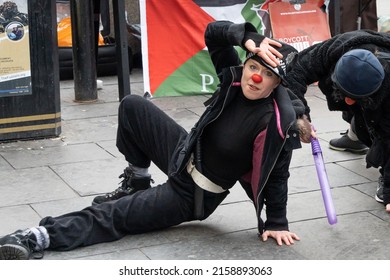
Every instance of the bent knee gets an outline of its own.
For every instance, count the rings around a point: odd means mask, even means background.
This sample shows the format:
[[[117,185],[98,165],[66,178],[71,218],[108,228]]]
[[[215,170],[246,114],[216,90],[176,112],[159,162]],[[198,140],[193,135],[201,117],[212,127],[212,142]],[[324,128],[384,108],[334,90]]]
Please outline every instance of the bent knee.
[[[131,95],[127,95],[121,100],[120,107],[126,108],[127,109],[138,108],[140,107],[142,103],[147,102],[147,100],[142,97],[138,95],[134,95],[130,94]]]

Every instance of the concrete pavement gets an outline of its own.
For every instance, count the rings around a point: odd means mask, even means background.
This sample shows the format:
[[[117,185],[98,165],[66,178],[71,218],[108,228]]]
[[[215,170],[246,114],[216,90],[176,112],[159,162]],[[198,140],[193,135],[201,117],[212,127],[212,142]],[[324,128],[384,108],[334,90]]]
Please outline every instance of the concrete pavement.
[[[231,194],[210,218],[202,222],[197,221],[183,224],[167,230],[126,237],[119,241],[82,248],[67,252],[46,251],[44,259],[91,259],[184,260],[195,259],[258,259],[279,260],[286,259],[310,260],[389,259],[390,255],[388,248],[390,244],[390,215],[385,213],[383,206],[374,200],[378,176],[378,170],[365,168],[364,156],[330,150],[327,145],[330,139],[337,137],[348,128],[338,112],[328,112],[324,98],[316,86],[310,86],[307,98],[312,109],[312,121],[318,130],[339,223],[332,226],[328,224],[310,146],[306,144],[294,153],[289,184],[288,216],[291,230],[297,233],[302,239],[293,246],[276,246],[273,240],[262,242],[257,239],[255,210],[238,183],[232,190]],[[119,185],[118,176],[127,164],[115,146],[118,100],[117,77],[100,77],[104,82],[103,89],[98,91],[99,100],[95,103],[81,104],[74,102],[73,81],[61,81],[62,133],[58,138],[0,143],[0,236],[15,230],[37,225],[41,217],[58,215],[88,206],[95,195],[113,190]],[[202,103],[209,97],[203,96],[155,98],[151,100],[186,128],[190,129],[204,109]],[[142,73],[141,69],[134,69],[130,77],[132,94],[143,95]],[[166,176],[152,165],[151,172],[156,183],[165,180]]]

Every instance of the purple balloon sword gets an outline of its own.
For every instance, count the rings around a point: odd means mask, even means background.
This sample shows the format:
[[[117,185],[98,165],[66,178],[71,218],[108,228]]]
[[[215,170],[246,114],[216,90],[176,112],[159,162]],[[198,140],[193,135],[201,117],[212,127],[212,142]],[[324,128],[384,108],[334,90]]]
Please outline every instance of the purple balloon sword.
[[[318,177],[321,189],[322,195],[327,216],[329,224],[333,225],[337,223],[337,218],[333,203],[327,174],[319,141],[311,136],[311,142],[312,152],[314,159]]]

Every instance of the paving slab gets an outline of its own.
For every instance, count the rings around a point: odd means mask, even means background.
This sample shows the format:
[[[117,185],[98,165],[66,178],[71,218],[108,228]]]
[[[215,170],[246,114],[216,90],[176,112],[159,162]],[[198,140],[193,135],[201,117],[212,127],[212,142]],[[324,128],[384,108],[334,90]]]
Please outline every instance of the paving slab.
[[[153,103],[161,109],[165,111],[180,108],[185,108],[189,109],[199,107],[204,107],[203,103],[211,96],[199,95],[192,95],[190,96],[166,97],[159,97],[150,99],[152,103]]]
[[[360,160],[364,162],[365,155],[354,154],[347,152],[342,152],[333,150],[329,148],[328,142],[321,139],[324,134],[318,134],[319,142],[321,147],[323,159],[325,163],[330,163],[347,161],[352,160]],[[302,143],[302,148],[293,151],[293,155],[290,167],[296,167],[313,165],[315,164],[312,152],[311,144],[306,143]],[[337,138],[336,136],[332,138]]]
[[[30,204],[30,207],[42,218],[49,216],[56,217],[68,213],[81,210],[91,205],[92,199],[93,197],[88,196],[82,197],[77,196],[77,197],[59,199],[55,200],[47,201],[43,201]]]
[[[0,178],[2,178],[0,186],[0,203],[1,207],[18,205],[29,204],[41,201],[46,201],[77,197],[77,194],[52,170],[47,167],[38,167],[36,168],[23,169],[8,171],[0,171]]]
[[[370,182],[372,183],[367,183],[350,186],[350,187],[359,191],[373,198],[374,198],[378,184],[378,182]]]
[[[100,102],[88,104],[81,104],[77,106],[67,106],[62,108],[62,115],[61,113],[62,120],[71,120],[90,119],[100,117],[117,116],[119,103],[114,101],[115,102]]]
[[[50,147],[60,147],[66,145],[62,140],[61,137],[50,137],[52,138],[40,139],[32,139],[26,140],[12,141],[0,143],[0,153],[9,151],[40,150]]]
[[[139,259],[145,259],[145,255],[140,254],[139,250],[153,246],[171,243],[165,237],[161,235],[157,232],[158,233],[152,233],[136,235],[127,236],[118,241],[103,243],[85,247],[80,247],[76,249],[69,251],[64,251],[60,252],[56,251],[45,251],[45,260],[60,260],[75,259],[92,257],[95,259],[106,259],[106,256],[114,256],[115,255],[122,259],[126,259],[126,255],[136,250],[136,255],[142,257]],[[132,250],[129,252],[127,251]]]
[[[71,163],[53,166],[52,169],[70,186],[81,196],[87,196],[106,192],[114,190],[118,187],[121,180],[119,176],[127,165],[126,161],[122,159],[104,159],[102,160],[98,160],[85,162]]]
[[[120,250],[112,252],[105,253],[99,254],[97,253],[92,255],[88,255],[83,257],[79,257],[75,259],[86,260],[149,260],[149,258],[139,249],[130,249],[128,250]],[[74,258],[76,257],[71,257]]]
[[[64,144],[63,146],[55,147],[50,147],[39,149],[34,149],[11,151],[1,151],[0,155],[10,163],[14,168],[19,169],[33,167],[53,165],[76,162],[87,161],[101,159],[108,159],[113,157],[94,143],[84,143],[79,145],[68,145]]]
[[[220,205],[206,220],[200,221],[194,221],[181,224],[181,225],[164,230],[161,234],[168,238],[169,240],[174,241],[202,238],[221,235],[228,233],[240,231],[257,228],[257,221],[255,208],[251,202],[246,201],[242,202]]]
[[[0,201],[1,208],[0,206],[0,219],[1,223],[0,232],[0,236],[6,235],[19,229],[24,229],[30,227],[36,226],[42,218],[39,214],[34,211],[34,209],[27,204],[12,206],[3,205]]]
[[[302,192],[319,189],[320,187],[315,166],[304,166],[306,167],[292,168],[290,170],[289,191],[292,193],[298,192]],[[358,184],[364,183],[371,182],[370,180],[353,172],[342,167],[334,163],[325,164],[326,171],[328,176],[329,186],[333,188]]]
[[[97,141],[97,145],[116,158],[124,158],[123,154],[119,152],[118,148],[116,146],[116,139],[112,139],[110,140],[101,140]]]
[[[211,237],[198,239],[197,238],[143,248],[142,250],[150,259],[155,260],[163,259],[166,260],[251,260],[272,260],[295,259],[306,259],[292,246],[276,246],[274,240],[269,240],[266,242],[259,240],[256,230],[247,230]]]
[[[380,175],[379,170],[375,168],[366,168],[366,163],[364,159],[360,160],[355,160],[343,161],[337,162],[338,165],[343,167],[357,174],[359,174],[372,181],[378,181],[378,179]]]
[[[390,253],[386,246],[390,244],[390,240],[388,233],[389,223],[382,220],[366,212],[338,216],[338,224],[330,226],[325,219],[314,219],[295,223],[290,227],[300,236],[301,241],[296,244],[293,249],[308,259],[315,260],[377,260],[381,259],[386,260],[390,260]]]
[[[64,132],[61,136],[63,142],[70,144],[95,143],[93,142],[108,140],[112,140],[116,138],[116,133],[118,125],[117,116],[109,116],[105,117],[95,118],[79,119],[75,120],[63,121],[63,126]]]
[[[353,188],[347,187],[335,188],[331,190],[332,199],[337,217],[348,214],[383,209],[383,205],[375,201],[373,197],[359,191]],[[320,189],[316,191],[289,195],[288,202],[288,218],[290,222],[302,221],[327,217],[322,196]]]
[[[6,171],[7,170],[13,170],[13,169],[9,163],[0,155],[0,170]]]

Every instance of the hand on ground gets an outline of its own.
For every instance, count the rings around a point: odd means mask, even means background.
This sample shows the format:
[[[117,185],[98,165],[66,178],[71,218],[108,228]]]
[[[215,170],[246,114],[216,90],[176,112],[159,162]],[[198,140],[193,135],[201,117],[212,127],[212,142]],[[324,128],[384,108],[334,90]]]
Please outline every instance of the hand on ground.
[[[263,241],[267,241],[268,237],[270,237],[276,240],[277,244],[282,247],[283,243],[284,243],[289,246],[294,244],[294,240],[300,240],[300,238],[294,233],[287,231],[278,231],[266,230],[262,235],[262,239]]]

